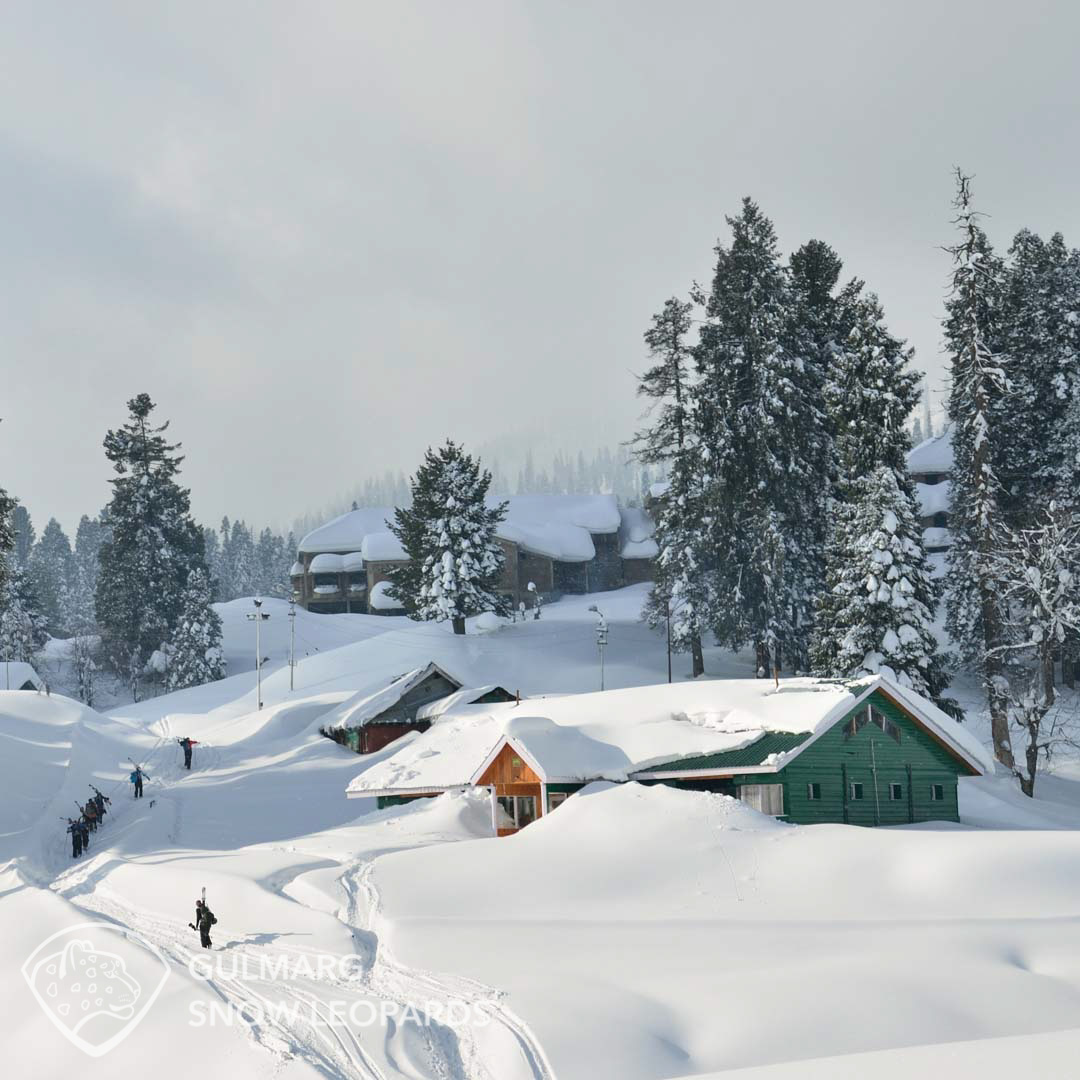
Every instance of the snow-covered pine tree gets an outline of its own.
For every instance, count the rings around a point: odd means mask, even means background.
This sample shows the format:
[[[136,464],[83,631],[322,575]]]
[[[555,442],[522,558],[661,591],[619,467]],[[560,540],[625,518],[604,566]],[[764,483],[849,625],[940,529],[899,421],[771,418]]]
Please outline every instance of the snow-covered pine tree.
[[[919,399],[920,374],[908,369],[913,351],[886,329],[882,307],[874,294],[852,289],[845,292],[847,334],[834,353],[826,388],[826,400],[834,437],[838,469],[837,497],[844,498],[849,487],[881,465],[891,469],[900,485],[910,491],[906,460],[911,444],[906,424]]]
[[[821,598],[812,653],[814,674],[843,678],[882,673],[954,712],[956,706],[942,696],[949,679],[931,626],[937,595],[922,543],[921,526],[912,494],[898,483],[894,469],[883,464],[849,486],[850,501],[837,503],[839,525],[834,532],[827,565],[827,589]]]
[[[14,550],[16,562],[25,567],[28,561],[36,539],[36,533],[28,510],[24,505],[18,504],[16,499],[13,516],[15,535],[15,545]]]
[[[169,444],[163,436],[169,424],[153,427],[149,418],[155,406],[146,393],[128,401],[129,419],[122,427],[108,432],[104,441],[106,455],[114,466],[113,493],[107,512],[111,535],[100,549],[100,571],[96,596],[96,611],[107,659],[127,680],[136,698],[140,679],[149,656],[170,638],[180,616],[184,589],[191,571],[205,570],[203,533],[190,516],[189,492],[176,482],[183,458],[176,453],[180,444]]]
[[[635,456],[645,464],[664,464],[673,479],[655,509],[659,552],[653,589],[647,597],[643,614],[650,627],[670,629],[672,650],[691,652],[693,678],[703,674],[702,619],[709,607],[697,594],[698,586],[707,588],[706,576],[699,574],[701,542],[704,536],[698,472],[688,448],[697,443],[692,426],[690,374],[691,362],[692,303],[670,297],[643,336],[653,364],[639,379],[638,394],[651,400],[647,415],[652,423],[636,433],[633,443]]]
[[[734,647],[752,639],[756,645],[762,675],[781,663],[781,650],[796,667],[805,666],[806,638],[812,615],[814,576],[820,572],[820,501],[830,458],[818,366],[798,353],[804,346],[793,318],[789,281],[780,263],[773,226],[751,199],[745,199],[739,216],[727,219],[732,229],[731,247],[718,246],[716,268],[695,358],[699,379],[694,389],[702,435],[700,449],[705,475],[703,491],[714,561],[708,620],[718,639]]]
[[[1007,392],[1007,381],[1001,360],[995,353],[1001,309],[1002,268],[978,222],[978,213],[972,208],[970,178],[957,169],[956,224],[961,236],[949,250],[954,262],[950,296],[946,303],[945,335],[950,357],[951,388],[948,404],[954,460],[950,478],[950,524],[954,540],[948,554],[947,593],[947,626],[953,640],[981,674],[988,700],[995,756],[1008,767],[1013,767],[1008,711],[1009,688],[1001,655],[1002,631],[996,599],[995,553],[1000,522],[1000,487],[994,457],[994,416],[1000,412],[1000,397]]]
[[[52,517],[31,552],[27,566],[27,572],[32,582],[38,601],[40,614],[44,617],[48,633],[56,638],[68,636],[71,621],[70,610],[73,573],[73,555],[69,539],[57,520]]]
[[[48,638],[44,619],[38,611],[32,586],[22,565],[9,556],[7,568],[0,594],[0,659],[32,663],[36,654],[44,645]]]
[[[166,683],[170,691],[196,686],[224,678],[225,664],[221,648],[222,626],[220,617],[214,609],[209,578],[205,570],[198,568],[190,574],[182,599],[182,610],[170,643]]]
[[[1055,654],[1069,637],[1080,633],[1080,517],[1071,509],[1051,503],[1028,527],[1007,531],[990,559],[996,582],[995,597],[1000,611],[1001,639],[995,650],[1008,675],[1010,720],[1025,738],[1024,759],[1012,767],[1025,794],[1032,797],[1039,765],[1064,746],[1075,748],[1078,735],[1076,705],[1058,706],[1054,682]]]
[[[492,476],[450,439],[438,450],[427,449],[423,463],[411,481],[412,505],[408,508],[398,508],[389,528],[401,542],[411,561],[391,572],[392,590],[409,614],[424,621],[452,621],[454,634],[465,634],[465,618],[487,611],[508,614],[508,601],[497,590],[505,555],[495,538],[495,528],[505,515],[506,503],[489,506],[485,500]]]
[[[2,590],[7,576],[9,559],[13,560],[16,540],[14,517],[16,502],[4,489],[0,487],[0,590]]]
[[[96,625],[94,601],[98,578],[100,549],[106,530],[99,520],[83,515],[78,525],[72,559],[71,598],[70,596],[72,628],[79,632],[87,632]]]

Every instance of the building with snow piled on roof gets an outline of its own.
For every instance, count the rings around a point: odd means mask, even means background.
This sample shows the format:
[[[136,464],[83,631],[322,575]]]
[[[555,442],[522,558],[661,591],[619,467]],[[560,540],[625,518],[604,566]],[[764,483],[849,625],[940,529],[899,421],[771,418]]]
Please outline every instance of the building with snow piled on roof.
[[[932,555],[945,552],[952,543],[948,520],[948,509],[950,492],[949,475],[953,465],[953,455],[950,432],[947,426],[943,433],[924,441],[910,451],[907,457],[908,470],[915,484],[920,511],[924,543],[927,552]]]
[[[489,497],[489,504],[508,503],[506,515],[495,531],[505,559],[499,587],[516,608],[521,602],[531,609],[537,592],[545,601],[565,594],[604,591],[652,579],[652,561],[657,553],[653,522],[643,509],[620,507],[614,495],[524,495],[505,498]],[[325,613],[394,613],[402,609],[387,591],[389,573],[409,558],[386,523],[393,518],[393,508],[361,508],[337,517],[303,537],[291,573],[294,599],[309,611]]]
[[[510,835],[558,807],[567,798],[594,781],[656,783],[735,796],[763,813],[794,823],[842,823],[871,826],[959,820],[958,779],[994,771],[987,750],[975,736],[925,698],[881,675],[855,680],[721,680],[549,697],[495,705],[464,705],[433,719],[427,731],[404,737],[398,750],[357,775],[347,788],[349,798],[378,797],[380,807],[469,788],[483,788],[490,792],[493,834]]]

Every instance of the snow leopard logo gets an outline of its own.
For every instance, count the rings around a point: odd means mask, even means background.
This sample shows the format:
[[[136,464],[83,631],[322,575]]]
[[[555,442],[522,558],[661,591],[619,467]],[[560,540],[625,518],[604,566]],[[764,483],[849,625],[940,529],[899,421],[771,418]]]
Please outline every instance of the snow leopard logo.
[[[164,985],[170,969],[159,951],[130,931],[109,924],[95,923],[70,927],[53,935],[40,944],[22,966],[23,977],[50,1020],[71,1043],[90,1056],[99,1058],[120,1043],[142,1020]],[[153,987],[144,995],[145,986]]]

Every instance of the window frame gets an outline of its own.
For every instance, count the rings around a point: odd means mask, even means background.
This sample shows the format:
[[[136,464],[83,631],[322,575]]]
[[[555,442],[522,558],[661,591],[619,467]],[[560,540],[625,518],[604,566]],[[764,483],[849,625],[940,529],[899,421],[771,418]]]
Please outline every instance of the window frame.
[[[786,816],[786,810],[784,796],[784,785],[782,782],[762,783],[742,784],[737,787],[739,799],[759,812],[769,816],[778,817]],[[772,807],[773,797],[779,794],[779,811]]]
[[[945,784],[941,782],[932,782],[930,785],[930,802],[945,802]]]
[[[807,782],[807,801],[821,801],[821,786],[820,782]]]
[[[864,801],[864,782],[849,781],[849,802]]]
[[[899,782],[889,782],[889,801],[903,801],[904,797],[903,784]]]

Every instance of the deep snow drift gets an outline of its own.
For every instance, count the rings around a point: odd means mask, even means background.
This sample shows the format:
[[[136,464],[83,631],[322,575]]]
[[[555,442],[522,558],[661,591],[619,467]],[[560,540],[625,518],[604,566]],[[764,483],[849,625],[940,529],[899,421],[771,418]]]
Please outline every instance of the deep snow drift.
[[[99,714],[55,694],[0,693],[0,766],[6,796],[0,815],[0,1002],[4,1006],[8,1076],[93,1078],[151,1071],[160,1077],[445,1077],[482,1080],[606,1077],[648,1080],[743,1068],[764,1076],[912,1075],[1070,1075],[1077,1040],[1069,1030],[1080,1005],[1080,786],[1064,771],[1028,801],[1003,777],[961,781],[961,825],[868,830],[839,826],[791,827],[722,797],[634,785],[593,785],[514,838],[491,839],[488,800],[459,794],[383,811],[344,795],[350,781],[394,749],[362,759],[317,734],[321,718],[362,687],[434,660],[467,679],[537,694],[596,689],[598,667],[588,603],[599,602],[611,625],[608,685],[655,683],[667,676],[663,642],[636,622],[641,589],[553,604],[540,620],[463,638],[398,619],[333,616],[303,631],[320,636],[296,669],[296,691],[288,691],[287,620],[273,608],[262,711],[255,710],[253,673]],[[130,929],[163,955],[168,974],[141,1023],[105,1057],[91,1058],[69,1043],[32,995],[20,969],[47,936],[89,921]],[[87,854],[73,863],[62,829],[93,782],[114,800]],[[192,904],[203,887],[218,918],[208,980],[185,965],[199,951]],[[225,611],[229,648],[238,658],[253,634],[241,600]],[[150,985],[152,966],[131,942],[115,946],[131,977]],[[143,801],[131,798],[131,759],[150,774]],[[747,675],[744,660],[713,655],[709,671]],[[193,772],[183,770],[180,735],[197,739]],[[251,1021],[206,1023],[211,1010]],[[349,963],[319,969],[327,956]]]

